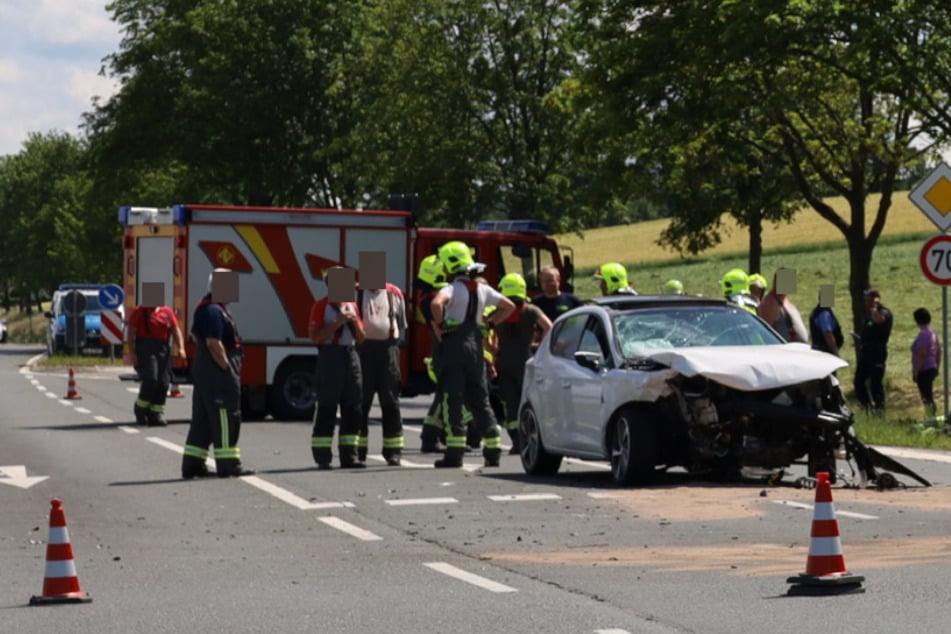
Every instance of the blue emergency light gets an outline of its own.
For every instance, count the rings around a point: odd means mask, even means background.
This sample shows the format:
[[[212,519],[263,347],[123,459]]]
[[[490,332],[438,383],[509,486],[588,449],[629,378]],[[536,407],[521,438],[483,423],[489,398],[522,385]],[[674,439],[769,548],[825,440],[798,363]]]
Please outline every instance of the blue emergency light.
[[[523,233],[543,235],[549,235],[552,233],[550,228],[544,221],[536,220],[488,220],[478,222],[476,229],[480,231]]]

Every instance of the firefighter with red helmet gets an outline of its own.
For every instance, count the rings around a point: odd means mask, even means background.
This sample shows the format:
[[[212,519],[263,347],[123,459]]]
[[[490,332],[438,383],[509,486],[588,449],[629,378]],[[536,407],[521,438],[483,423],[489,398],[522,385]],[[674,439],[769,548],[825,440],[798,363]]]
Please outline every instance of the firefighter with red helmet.
[[[489,401],[483,352],[483,342],[479,324],[485,305],[497,305],[497,311],[487,320],[490,328],[506,320],[515,307],[513,302],[487,284],[479,284],[471,277],[478,274],[484,266],[474,262],[470,249],[464,242],[452,241],[439,248],[439,257],[454,280],[438,292],[431,305],[435,335],[440,342],[440,352],[442,360],[441,383],[445,394],[449,427],[447,434],[447,448],[444,457],[435,463],[436,467],[461,468],[468,438],[463,420],[463,403],[468,407],[483,438],[483,455],[486,466],[499,466],[501,451],[498,425]]]
[[[329,294],[313,303],[309,320],[309,336],[318,348],[316,375],[316,402],[311,442],[313,458],[319,470],[331,470],[333,436],[339,406],[341,417],[338,444],[340,467],[345,468],[364,468],[366,464],[358,460],[358,439],[362,416],[362,377],[360,361],[354,346],[364,342],[365,332],[355,301],[332,302]],[[331,267],[324,276],[325,282],[329,281],[333,271],[344,267]]]

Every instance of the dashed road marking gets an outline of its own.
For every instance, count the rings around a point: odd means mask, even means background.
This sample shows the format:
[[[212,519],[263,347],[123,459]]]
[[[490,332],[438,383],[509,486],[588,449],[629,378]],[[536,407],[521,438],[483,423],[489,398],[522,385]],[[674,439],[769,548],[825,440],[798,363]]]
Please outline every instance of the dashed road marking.
[[[491,495],[487,496],[488,499],[496,502],[519,501],[540,501],[561,500],[562,496],[552,493],[538,493],[534,494],[521,494],[499,495]]]
[[[494,593],[500,593],[517,592],[517,589],[468,572],[450,564],[443,562],[429,562],[422,564],[431,569],[464,582],[471,584]]]
[[[82,414],[91,414],[92,412],[86,408],[81,407],[77,407],[76,406],[75,411]]]
[[[388,500],[384,500],[385,504],[392,506],[430,505],[449,504],[454,504],[459,502],[456,498],[448,497],[437,497],[433,498],[398,499]]]
[[[139,430],[133,427],[126,425],[121,425],[117,428],[125,433],[132,434],[140,434]]]
[[[114,422],[113,420],[109,418],[104,416],[97,415],[93,417],[95,421],[105,424],[110,424]]]
[[[836,515],[858,519],[876,520],[880,518],[877,516],[842,510],[836,510]],[[814,505],[786,500],[773,500],[772,503],[808,510],[814,510]]]
[[[334,516],[324,516],[317,519],[325,524],[363,541],[382,541],[383,538],[371,532],[361,528]]]
[[[287,490],[274,484],[262,479],[257,476],[245,476],[240,479],[246,483],[284,502],[301,510],[318,510],[340,508],[353,508],[354,504],[350,502],[323,502],[317,503],[306,500]]]

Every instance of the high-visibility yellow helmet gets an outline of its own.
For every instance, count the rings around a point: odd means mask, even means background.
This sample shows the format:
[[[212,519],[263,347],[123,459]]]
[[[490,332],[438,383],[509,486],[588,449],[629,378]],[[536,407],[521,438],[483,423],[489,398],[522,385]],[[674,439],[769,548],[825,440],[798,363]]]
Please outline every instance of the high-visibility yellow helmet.
[[[723,294],[726,298],[737,294],[749,292],[749,278],[745,271],[738,268],[734,268],[725,273],[720,281]]]
[[[499,290],[505,297],[527,299],[527,285],[525,280],[521,274],[517,273],[509,273],[500,280]]]
[[[447,277],[445,267],[437,255],[431,255],[421,260],[417,277],[420,281],[424,282],[437,289],[447,285]]]
[[[684,295],[684,286],[681,281],[676,279],[672,279],[665,283],[663,289],[664,295]]]
[[[750,287],[756,287],[761,288],[764,292],[768,287],[768,283],[766,278],[762,275],[758,273],[753,273],[748,276],[749,284]]]
[[[602,264],[596,271],[593,278],[605,282],[606,294],[612,294],[620,289],[628,286],[627,272],[625,268],[622,264],[615,262]]]
[[[450,275],[454,275],[464,273],[474,262],[469,246],[460,241],[451,241],[441,246],[438,251],[439,259],[442,261]]]

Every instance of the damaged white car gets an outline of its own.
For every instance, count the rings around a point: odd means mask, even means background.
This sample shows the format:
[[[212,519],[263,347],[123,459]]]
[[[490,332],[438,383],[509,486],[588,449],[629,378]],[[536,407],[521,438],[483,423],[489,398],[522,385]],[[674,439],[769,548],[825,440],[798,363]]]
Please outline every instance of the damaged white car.
[[[859,443],[852,431],[853,415],[847,407],[834,372],[848,364],[840,358],[810,349],[806,344],[788,344],[762,320],[743,309],[719,299],[683,296],[617,296],[599,298],[560,317],[527,363],[520,409],[521,459],[525,472],[538,475],[556,473],[564,457],[610,461],[614,481],[623,484],[646,481],[659,470],[680,466],[690,472],[732,475],[747,467],[778,471],[805,459],[810,477],[823,470],[836,477],[836,453],[844,450],[863,480],[874,482],[878,466],[910,475],[927,486],[928,482],[878,452]]]

